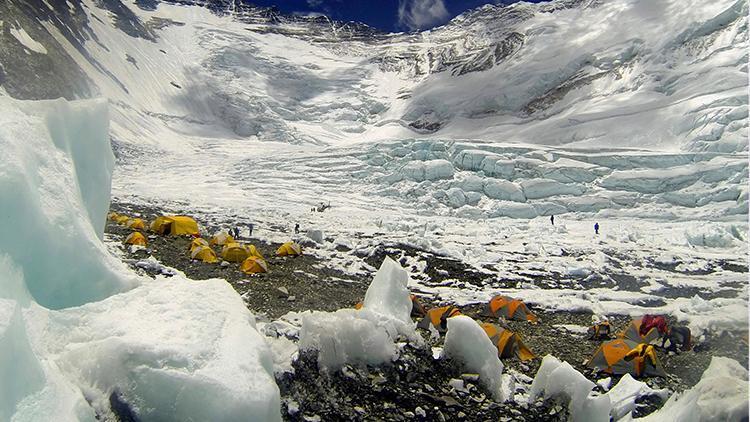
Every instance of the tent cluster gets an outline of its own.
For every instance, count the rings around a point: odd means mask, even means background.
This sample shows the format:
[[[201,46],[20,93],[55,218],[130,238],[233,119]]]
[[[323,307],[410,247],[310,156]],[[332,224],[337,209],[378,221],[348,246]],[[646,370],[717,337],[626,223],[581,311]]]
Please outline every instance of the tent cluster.
[[[141,246],[145,247],[148,243],[146,236],[141,231],[146,229],[146,222],[140,218],[133,218],[113,212],[108,214],[108,219],[118,224],[131,229],[135,230],[127,236],[124,241],[124,244]]]
[[[266,260],[255,246],[240,243],[232,236],[224,232],[216,234],[207,241],[200,237],[200,231],[197,221],[191,217],[174,215],[175,216],[160,216],[154,219],[148,226],[149,231],[158,235],[167,236],[192,236],[193,238],[189,247],[190,258],[211,264],[225,261],[240,264],[240,270],[248,274],[264,273],[268,271],[268,265]],[[124,226],[131,228],[135,231],[126,237],[125,244],[147,246],[147,237],[138,230],[146,230],[147,225],[145,221],[139,218],[133,218],[113,212],[108,214],[108,219]],[[302,254],[302,247],[294,242],[287,242],[280,246],[276,252],[277,257],[298,256]],[[213,247],[221,247],[220,255],[215,251]]]
[[[652,343],[661,338],[663,348],[667,340],[671,342],[669,350],[676,349],[678,344],[682,350],[689,350],[691,346],[690,330],[685,327],[670,327],[663,316],[646,315],[642,318],[633,319],[623,331],[619,333],[616,339],[602,343],[596,350],[590,360],[586,363],[587,367],[612,375],[619,375],[630,374],[635,377],[652,376],[666,377],[666,373],[656,353],[656,348]],[[593,338],[603,338],[596,335],[603,332],[602,323],[594,325],[589,331]],[[609,325],[607,321],[607,335],[609,332]]]
[[[536,357],[523,342],[519,334],[499,325],[490,323],[482,323],[481,326],[498,350],[499,358],[508,358],[514,355],[524,362]],[[524,321],[535,323],[539,320],[522,301],[503,296],[495,296],[488,303],[488,312],[491,317]],[[461,311],[455,306],[446,306],[433,308],[425,311],[414,295],[412,295],[412,316],[424,315],[418,324],[418,328],[427,329],[432,327],[439,333],[445,333],[447,329],[447,320],[457,315],[461,315]]]

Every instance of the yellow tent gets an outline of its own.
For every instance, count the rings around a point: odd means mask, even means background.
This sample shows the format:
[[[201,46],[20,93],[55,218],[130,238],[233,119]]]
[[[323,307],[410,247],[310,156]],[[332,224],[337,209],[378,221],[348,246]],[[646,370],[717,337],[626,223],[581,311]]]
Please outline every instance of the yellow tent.
[[[262,255],[254,245],[246,245],[243,247],[247,250],[248,256],[252,256],[265,260],[265,259]]]
[[[250,256],[242,262],[241,267],[241,271],[247,274],[263,273],[267,272],[268,268],[266,262],[261,258],[254,256]]]
[[[196,248],[200,246],[204,246],[209,247],[209,243],[204,239],[199,237],[198,238],[194,238],[191,242],[190,246],[190,250],[191,252]]]
[[[530,312],[526,305],[521,301],[506,296],[498,295],[491,299],[488,305],[489,314],[494,317],[498,317],[501,316],[507,319],[519,320],[523,321],[524,320],[535,323],[538,319],[534,314]]]
[[[124,215],[119,215],[113,220],[117,223],[123,225],[127,223],[129,219],[130,218]]]
[[[144,221],[140,218],[132,218],[134,219],[130,219],[126,222],[126,226],[132,229],[137,230],[144,230],[146,229],[146,225]]]
[[[198,225],[196,221],[190,217],[184,216],[162,216],[157,218],[151,223],[150,227],[151,231],[163,235],[199,235]]]
[[[191,250],[191,258],[195,260],[200,260],[206,263],[214,263],[219,262],[215,252],[211,248],[207,246],[198,246]]]
[[[248,250],[239,243],[229,243],[223,246],[221,255],[224,260],[231,262],[243,262],[248,256]]]
[[[508,358],[515,355],[522,361],[532,360],[535,356],[522,341],[520,335],[511,331],[490,323],[481,323],[482,327],[498,350],[499,358]]]
[[[212,246],[217,245],[222,246],[228,243],[236,243],[234,238],[228,234],[224,232],[222,232],[217,234],[211,238],[209,244]]]
[[[282,245],[277,249],[276,254],[279,256],[296,256],[301,255],[302,249],[300,245],[296,243],[292,242],[287,242]]]
[[[147,246],[147,240],[144,235],[139,232],[136,231],[127,236],[127,237],[124,242],[124,243],[134,245]]]
[[[109,220],[114,221],[115,221],[118,216],[119,218],[119,214],[115,212],[110,212],[107,217]]]

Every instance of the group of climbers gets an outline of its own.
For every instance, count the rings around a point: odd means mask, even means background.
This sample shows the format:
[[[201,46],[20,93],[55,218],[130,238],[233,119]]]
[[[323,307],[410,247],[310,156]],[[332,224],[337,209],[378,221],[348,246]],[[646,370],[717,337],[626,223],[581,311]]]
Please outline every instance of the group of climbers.
[[[235,263],[240,263],[240,270],[247,274],[264,273],[268,271],[268,263],[259,251],[254,245],[242,244],[236,240],[239,234],[239,227],[233,230],[233,236],[225,232],[216,233],[208,242],[200,236],[200,232],[197,221],[187,216],[158,216],[149,226],[149,230],[155,234],[164,236],[175,235],[183,235],[193,237],[189,246],[190,258],[211,264],[223,261]],[[139,218],[132,218],[113,212],[107,216],[110,220],[134,230],[131,234],[126,237],[124,243],[146,247],[149,242],[143,232],[146,228],[146,222]],[[281,245],[276,252],[276,256],[298,256],[302,254],[302,249],[300,245],[294,242],[288,242]],[[221,252],[218,256],[213,247],[221,247]]]

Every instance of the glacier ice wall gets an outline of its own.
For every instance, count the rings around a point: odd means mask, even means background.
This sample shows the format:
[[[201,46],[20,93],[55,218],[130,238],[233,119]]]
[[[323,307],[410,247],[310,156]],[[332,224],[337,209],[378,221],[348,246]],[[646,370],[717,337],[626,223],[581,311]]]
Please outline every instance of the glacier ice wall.
[[[273,361],[267,344],[255,328],[254,318],[235,291],[224,280],[190,281],[180,275],[170,278],[140,279],[106,250],[100,239],[108,206],[113,159],[108,134],[106,101],[67,102],[63,101],[21,102],[0,96],[0,150],[4,151],[0,165],[0,296],[0,420],[115,420],[123,406],[142,420],[279,420],[279,391],[273,377]]]
[[[0,214],[3,235],[0,239],[0,254],[6,254],[22,268],[28,290],[36,302],[48,308],[63,308],[101,299],[135,285],[135,280],[124,275],[123,266],[107,252],[100,240],[108,208],[113,160],[108,133],[108,115],[106,101],[98,100],[82,103],[69,103],[65,101],[25,102],[11,100],[6,97],[0,101],[0,150],[4,151],[0,170]]]

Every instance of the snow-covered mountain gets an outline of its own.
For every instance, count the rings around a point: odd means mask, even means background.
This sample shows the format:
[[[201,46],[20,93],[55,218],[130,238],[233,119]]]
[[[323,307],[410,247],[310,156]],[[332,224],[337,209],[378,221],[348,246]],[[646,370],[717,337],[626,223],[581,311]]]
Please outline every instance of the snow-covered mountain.
[[[377,209],[383,200],[432,214],[480,218],[502,216],[529,218],[542,215],[610,210],[616,215],[674,218],[720,218],[747,213],[747,2],[563,1],[536,4],[490,5],[465,13],[443,27],[420,33],[387,35],[361,24],[282,15],[273,9],[240,6],[240,2],[87,0],[61,2],[8,0],[2,4],[1,89],[8,95],[22,99],[108,97],[111,105],[111,132],[123,175],[114,181],[115,194],[162,200],[187,200],[179,184],[154,191],[151,175],[159,172],[163,180],[182,180],[184,173],[200,177],[207,195],[188,195],[194,205],[245,206],[270,193],[242,174],[251,163],[254,174],[274,178],[292,162],[297,164],[284,177],[298,181],[278,206],[306,209],[322,197],[339,198],[365,209]],[[330,166],[330,156],[341,157],[342,165]],[[227,202],[216,204],[217,186]]]
[[[223,280],[189,281],[180,272],[170,279],[137,275],[111,253],[102,225],[111,196],[129,206],[190,214],[211,227],[255,222],[254,236],[269,242],[288,242],[296,222],[309,234],[307,253],[320,265],[363,280],[375,272],[365,259],[392,247],[414,250],[400,259],[410,270],[398,283],[406,312],[408,290],[455,305],[484,303],[494,294],[511,295],[542,311],[629,316],[662,313],[691,328],[698,342],[747,333],[748,97],[748,3],[743,0],[569,0],[484,7],[461,15],[443,27],[422,33],[386,34],[360,24],[296,16],[240,5],[239,0],[5,0],[0,2],[0,251],[0,373],[7,375],[0,383],[0,420],[109,420],[124,402],[145,419],[278,420],[281,396],[273,377],[279,344],[262,334],[238,293]],[[706,373],[734,373],[738,379],[708,378],[678,403],[670,401],[663,412],[694,412],[686,401],[742,413],[748,376],[727,360]],[[427,274],[427,254],[455,261],[483,278],[463,281],[444,270]],[[154,256],[134,264],[163,268]],[[323,201],[332,204],[325,212],[310,212]],[[29,101],[62,97],[92,101]],[[711,342],[701,353],[721,353]]]
[[[370,139],[405,138],[428,134],[447,139],[466,138],[531,144],[606,147],[631,147],[673,151],[743,151],[747,149],[747,1],[698,2],[664,2],[569,0],[538,4],[490,5],[465,13],[439,29],[413,34],[384,34],[360,24],[332,22],[327,19],[284,16],[271,9],[256,9],[231,1],[77,1],[57,2],[8,0],[1,6],[4,25],[0,61],[3,65],[2,85],[7,93],[17,98],[34,98],[108,96],[125,120],[154,121],[169,126],[222,129],[235,136],[294,142],[333,143]],[[115,131],[116,138],[131,138]]]

